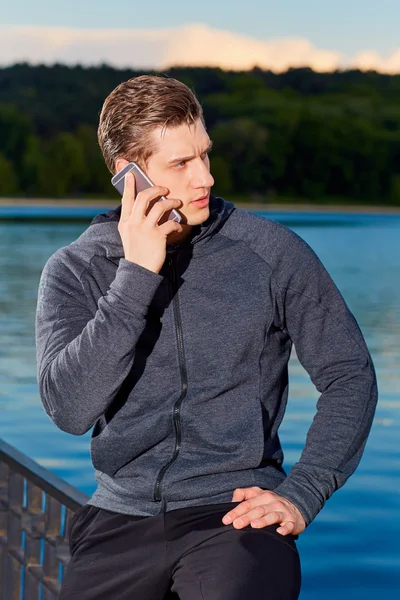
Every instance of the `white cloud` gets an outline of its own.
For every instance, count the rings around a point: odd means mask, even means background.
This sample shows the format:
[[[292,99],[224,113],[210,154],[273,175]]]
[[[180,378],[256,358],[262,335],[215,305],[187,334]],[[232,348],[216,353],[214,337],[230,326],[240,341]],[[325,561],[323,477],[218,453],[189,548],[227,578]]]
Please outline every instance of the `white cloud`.
[[[133,30],[76,29],[49,27],[36,27],[26,26],[10,27],[0,26],[0,64],[4,65],[24,61],[34,64],[42,63],[47,64],[53,64],[57,62],[68,64],[96,65],[105,62],[117,67],[148,68],[152,67],[159,63],[166,49],[167,41],[167,35],[165,31]]]
[[[127,67],[139,69],[164,69],[172,65],[219,66],[225,69],[249,69],[256,65],[277,72],[284,71],[290,67],[310,66],[317,71],[330,71],[348,66],[365,69],[371,68],[390,73],[400,72],[400,49],[386,59],[373,51],[361,52],[352,59],[347,58],[338,51],[317,48],[309,40],[302,38],[286,38],[263,41],[226,31],[213,29],[203,24],[193,24],[178,28],[146,30],[132,29],[78,29],[55,27],[11,26],[0,26],[0,64],[7,65],[23,61],[33,64],[53,64],[57,62],[68,64],[96,65],[104,62],[116,67]]]
[[[358,68],[362,70],[374,70],[385,73],[392,74],[400,73],[400,48],[385,58],[377,52],[372,50],[368,50],[360,52],[353,59],[350,64],[353,68]]]
[[[219,31],[200,24],[183,27],[176,35],[171,35],[163,62],[162,67],[174,64],[202,66],[219,66],[225,69],[248,69],[256,66],[277,71],[283,71],[292,66],[311,66],[316,70],[330,70],[337,67],[341,58],[340,53],[331,51],[317,49],[307,40],[301,38],[295,39],[280,39],[268,41],[261,41],[227,31]]]

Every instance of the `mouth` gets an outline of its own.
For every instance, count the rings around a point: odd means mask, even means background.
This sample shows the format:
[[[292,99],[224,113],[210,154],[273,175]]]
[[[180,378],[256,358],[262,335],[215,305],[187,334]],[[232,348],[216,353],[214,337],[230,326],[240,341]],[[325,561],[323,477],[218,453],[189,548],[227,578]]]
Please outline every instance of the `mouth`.
[[[206,195],[196,199],[190,202],[197,205],[201,205],[205,204],[209,202],[209,194],[206,194]]]

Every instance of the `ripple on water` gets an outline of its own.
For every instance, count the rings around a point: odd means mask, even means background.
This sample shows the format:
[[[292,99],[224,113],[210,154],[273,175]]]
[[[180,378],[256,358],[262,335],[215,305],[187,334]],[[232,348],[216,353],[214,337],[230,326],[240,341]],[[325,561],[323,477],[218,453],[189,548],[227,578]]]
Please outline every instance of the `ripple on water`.
[[[356,474],[331,499],[298,541],[303,567],[303,587],[300,600],[371,600],[377,597],[387,600],[398,599],[400,586],[400,557],[398,541],[400,537],[400,343],[400,219],[342,216],[329,221],[329,215],[316,215],[312,221],[300,215],[290,224],[314,248],[328,269],[357,319],[366,338],[378,373],[380,400],[368,444]],[[37,392],[34,339],[35,304],[40,273],[47,258],[59,248],[75,240],[86,227],[86,223],[11,223],[0,223],[0,437],[88,494],[94,491],[94,474],[89,455],[90,432],[78,438],[58,430],[44,412]],[[318,395],[293,351],[290,367],[290,391],[287,413],[280,430],[287,470],[298,460],[313,416]]]

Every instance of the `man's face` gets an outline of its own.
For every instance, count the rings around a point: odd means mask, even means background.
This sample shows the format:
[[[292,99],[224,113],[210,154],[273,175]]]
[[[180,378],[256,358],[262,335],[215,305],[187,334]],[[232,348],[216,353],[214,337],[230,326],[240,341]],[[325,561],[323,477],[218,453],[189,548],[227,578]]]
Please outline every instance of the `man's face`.
[[[214,180],[210,172],[210,164],[208,153],[211,148],[211,141],[200,119],[190,126],[185,124],[172,128],[158,128],[151,133],[155,144],[155,151],[149,159],[146,168],[146,173],[154,184],[166,186],[169,190],[168,197],[180,199],[184,205],[178,209],[186,218],[188,225],[197,225],[206,221],[209,215],[209,196]]]

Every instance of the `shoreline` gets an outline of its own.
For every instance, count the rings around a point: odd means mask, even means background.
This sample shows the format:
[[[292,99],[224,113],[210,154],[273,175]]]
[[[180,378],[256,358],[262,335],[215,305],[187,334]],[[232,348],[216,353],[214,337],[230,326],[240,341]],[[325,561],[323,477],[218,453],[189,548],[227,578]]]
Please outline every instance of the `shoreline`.
[[[310,213],[314,212],[329,213],[392,214],[396,215],[400,214],[400,207],[390,206],[347,204],[315,204],[307,202],[301,203],[272,203],[234,202],[235,207],[243,209],[265,212],[299,212]],[[87,199],[83,200],[71,199],[63,199],[57,200],[45,198],[30,199],[20,198],[4,198],[0,197],[0,206],[11,207],[21,206],[49,207],[90,207],[92,206],[111,209],[119,206],[120,202],[114,199],[107,200],[103,199]]]

